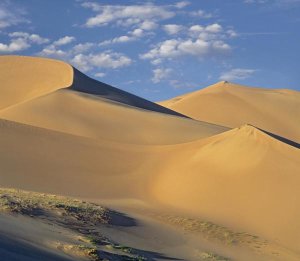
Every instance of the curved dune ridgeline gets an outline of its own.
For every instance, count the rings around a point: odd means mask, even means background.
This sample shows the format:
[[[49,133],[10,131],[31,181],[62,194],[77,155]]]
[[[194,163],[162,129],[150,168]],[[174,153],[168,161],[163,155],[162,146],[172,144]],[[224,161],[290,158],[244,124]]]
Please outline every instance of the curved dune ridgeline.
[[[47,93],[38,97],[29,99],[13,105],[0,111],[0,117],[6,119],[36,126],[86,137],[138,144],[173,144],[191,141],[219,133],[228,129],[228,128],[208,123],[195,121],[178,115],[173,111],[151,102],[108,85],[89,78],[74,68],[74,80],[69,88],[63,88],[64,86],[61,81],[59,90],[53,89]],[[22,81],[24,85],[30,87],[31,92],[37,93],[36,89],[39,90],[39,84],[32,85],[36,78],[31,79],[30,75],[38,74],[42,77],[41,72],[31,69],[31,73]],[[53,69],[55,71],[48,75],[47,70],[48,62],[52,63],[52,60],[37,58],[32,58],[39,67],[43,67],[42,61],[45,61],[45,82],[47,82],[49,77],[60,71],[62,62],[58,67]],[[20,57],[21,62],[31,64],[31,59]],[[7,88],[12,88],[9,83],[14,85],[16,83],[7,81]],[[23,74],[17,75],[20,72],[16,71],[16,78],[22,78]],[[11,59],[17,63],[17,56]],[[15,88],[23,88],[17,84]],[[65,64],[66,69],[70,66]],[[5,61],[10,59],[5,57]]]
[[[300,141],[300,92],[286,89],[276,89],[254,88],[240,85],[228,82],[220,82],[205,88],[168,100],[158,103],[178,112],[182,113],[192,118],[233,128],[239,127],[244,124],[251,124],[272,133],[282,136],[299,143]]]
[[[121,239],[143,252],[150,245],[154,247],[146,253],[166,252],[168,256],[191,260],[299,260],[300,238],[300,154],[298,113],[300,109],[299,93],[294,91],[249,88],[227,83],[219,83],[208,88],[161,103],[172,110],[166,109],[151,102],[92,79],[63,62],[40,58],[5,56],[0,58],[0,78],[3,83],[0,88],[0,186],[17,188],[46,193],[54,193],[99,202],[103,201],[107,207],[112,202],[121,208],[131,211],[142,223],[134,222],[134,228],[101,227],[101,231],[117,240]],[[173,109],[189,117],[184,117],[175,113]]]
[[[68,64],[61,61],[43,58],[28,57],[22,56],[0,56],[0,83],[1,81],[0,90],[1,93],[0,98],[0,110],[4,108],[24,102],[62,88],[69,87],[73,82],[73,68]]]

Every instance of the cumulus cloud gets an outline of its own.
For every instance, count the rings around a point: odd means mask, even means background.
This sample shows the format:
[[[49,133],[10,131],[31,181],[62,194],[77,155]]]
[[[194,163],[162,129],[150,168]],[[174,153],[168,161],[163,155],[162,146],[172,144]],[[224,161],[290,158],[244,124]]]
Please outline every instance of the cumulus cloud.
[[[88,51],[93,47],[95,46],[95,44],[90,42],[85,42],[87,43],[80,43],[76,45],[72,48],[72,52],[75,54],[84,53]]]
[[[193,26],[189,29],[193,32],[192,38],[182,39],[170,39],[162,42],[158,44],[153,48],[146,53],[139,56],[143,59],[149,59],[153,61],[160,61],[165,58],[172,58],[187,55],[191,55],[197,57],[202,57],[206,55],[222,54],[227,53],[231,50],[230,45],[223,41],[223,35],[218,35],[219,32],[220,34],[221,26],[214,24],[209,26],[205,27],[199,25]],[[203,35],[203,31],[205,34]]]
[[[157,44],[147,52],[140,55],[141,59],[149,59],[153,65],[161,64],[166,59],[170,59],[185,56],[191,56],[201,58],[207,56],[223,55],[229,53],[232,49],[226,40],[236,35],[233,30],[224,30],[220,24],[216,23],[205,25],[194,24],[187,29],[180,25],[165,25],[164,29],[167,30],[169,35],[179,34],[181,30],[183,32],[179,35],[186,37],[174,38],[166,40]]]
[[[13,38],[21,38],[25,40],[33,43],[40,44],[48,43],[49,41],[49,39],[41,37],[40,35],[36,34],[31,34],[24,32],[14,32],[9,34],[9,36]]]
[[[96,73],[95,72],[94,76],[100,78],[105,77],[106,73],[100,72]]]
[[[201,9],[200,9],[196,11],[189,12],[190,15],[195,17],[202,18],[206,19],[214,17],[213,16],[213,14],[207,12]]]
[[[59,46],[68,44],[74,41],[75,41],[75,37],[71,36],[65,36],[61,38],[60,38],[57,40],[53,42],[54,47],[55,46]]]
[[[172,35],[176,34],[183,30],[184,28],[184,26],[175,24],[166,24],[168,25],[164,25],[163,28],[165,30],[167,34]]]
[[[41,52],[38,53],[38,55],[47,57],[63,59],[68,59],[66,58],[72,54],[70,53],[78,53],[83,52],[86,48],[86,50],[90,48],[92,44],[88,43],[83,44],[79,45],[76,45],[72,48],[67,51],[62,50],[57,48],[61,48],[61,47],[70,43],[76,40],[75,37],[71,36],[64,36],[55,41],[43,48]]]
[[[197,24],[198,25],[193,25],[189,28],[189,32],[191,36],[202,37],[209,38],[208,35],[211,38],[216,36],[216,34],[222,33],[223,29],[221,25],[217,23],[214,23],[206,26],[204,26]]]
[[[125,55],[119,53],[107,51],[106,52],[98,53],[95,54],[91,53],[87,55],[81,54],[75,55],[70,61],[72,64],[81,70],[85,72],[91,70],[95,68],[110,68],[115,69],[127,66],[131,64],[132,60],[128,57]]]
[[[108,68],[115,69],[127,66],[131,64],[132,60],[127,56],[123,54],[111,51],[95,52],[96,47],[97,48],[98,44],[90,42],[83,43],[79,43],[70,47],[65,46],[75,41],[75,37],[71,36],[64,36],[46,46],[37,54],[41,56],[61,59],[69,62],[82,71],[85,72],[91,71],[95,69],[102,68]],[[104,72],[98,72],[96,77],[102,77],[105,75]],[[134,32],[137,34],[139,32]]]
[[[30,45],[27,41],[22,38],[18,38],[16,39],[12,39],[10,43],[8,44],[6,44],[0,43],[0,52],[8,53],[20,51],[24,50],[30,47]]]
[[[31,47],[32,44],[42,44],[46,43],[50,40],[46,38],[44,38],[36,34],[31,34],[24,32],[14,32],[9,34],[10,39],[11,38],[10,42],[6,44],[4,43],[0,43],[0,52],[5,53],[10,53],[15,52],[22,51]]]
[[[190,3],[189,1],[180,1],[182,2],[177,2],[175,5],[176,8],[181,9],[191,4]]]
[[[156,29],[158,26],[158,24],[156,22],[148,20],[146,20],[142,22],[139,27],[140,29],[148,31]]]
[[[44,48],[43,48],[41,52],[38,53],[39,56],[42,56],[54,58],[64,59],[68,54],[67,52],[56,48],[54,45],[49,45]]]
[[[256,70],[252,69],[248,69],[237,68],[224,72],[223,72],[219,78],[220,80],[231,81],[238,80],[242,80],[250,77],[254,74]]]
[[[98,13],[96,16],[91,17],[86,21],[85,25],[88,27],[104,26],[112,23],[116,23],[120,24],[127,25],[139,24],[145,21],[151,21],[153,22],[161,20],[170,18],[175,16],[175,11],[170,10],[168,6],[161,6],[155,5],[151,3],[143,5],[102,5],[97,3],[91,2],[86,2],[81,5],[86,8],[89,8]]]
[[[5,1],[5,0],[0,2],[0,29],[5,28],[22,23],[29,23],[29,21],[25,18],[26,12],[22,9],[17,6],[13,5],[12,4],[10,1]]]
[[[151,32],[147,32],[147,29],[137,28],[136,28],[131,31],[129,31],[127,35],[123,35],[116,37],[115,38],[103,41],[98,45],[102,46],[109,45],[117,43],[124,43],[128,42],[135,41],[147,35],[151,35]],[[143,28],[153,28],[148,24],[147,26],[143,26]]]
[[[168,68],[158,68],[153,70],[153,75],[152,79],[151,79],[153,83],[158,83],[162,81],[163,80],[167,79],[170,75],[172,71],[172,69]]]

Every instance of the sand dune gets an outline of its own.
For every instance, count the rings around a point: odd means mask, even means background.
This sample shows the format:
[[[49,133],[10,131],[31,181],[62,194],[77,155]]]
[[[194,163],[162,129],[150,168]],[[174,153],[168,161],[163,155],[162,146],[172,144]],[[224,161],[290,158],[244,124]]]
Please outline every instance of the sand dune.
[[[97,96],[64,89],[9,108],[5,110],[0,111],[0,117],[11,120],[32,125],[65,132],[82,136],[128,143],[143,144],[173,144],[191,141],[223,132],[228,128],[175,116],[140,109],[102,98]]]
[[[74,80],[71,66],[58,61],[59,66],[55,67],[56,61],[46,59],[9,56],[0,58],[0,62],[4,59],[2,77],[11,78],[10,70],[20,62],[22,68],[29,68],[14,72],[14,81],[5,80],[3,88],[15,90],[24,89],[24,93],[29,88],[36,95],[21,101],[1,110],[0,117],[6,119],[68,133],[88,137],[139,144],[176,144],[214,135],[228,129],[228,128],[207,123],[191,120],[185,117],[179,117],[177,113],[151,102],[89,78],[74,68]],[[68,76],[73,83],[70,87],[65,89],[70,83],[58,82],[56,86],[50,78],[61,79],[59,73]],[[39,75],[46,83],[56,88],[47,89],[48,93],[41,93],[38,83],[44,83],[34,76]],[[67,68],[68,72],[62,70],[63,65]],[[9,69],[5,67],[8,62],[10,64]],[[36,71],[34,66],[40,69]]]
[[[71,66],[61,61],[43,58],[39,58],[18,56],[0,56],[0,80],[1,84],[0,89],[1,94],[0,97],[0,110],[6,107],[20,103],[37,97],[61,88],[67,87],[71,85],[73,81],[73,70]]]
[[[265,237],[295,251],[300,245],[298,236],[300,231],[298,223],[300,216],[299,206],[300,166],[300,150],[275,139],[252,126],[247,126],[194,142],[176,145],[162,146],[146,146],[98,141],[1,120],[0,150],[2,171],[1,176],[1,184],[8,187],[15,186],[20,188],[93,198],[135,198],[161,206],[170,206],[189,215],[199,217]]]
[[[106,99],[119,102],[127,105],[152,111],[185,117],[186,116],[154,103],[101,82],[91,79],[70,65],[61,61],[37,57],[15,56],[0,56],[0,74],[1,88],[0,109],[32,99],[54,91],[58,89],[68,88],[74,90],[84,93],[93,94]]]
[[[184,230],[185,245],[176,246],[176,242],[164,235],[164,242],[157,240],[157,236],[138,232],[141,228],[130,229],[131,243],[139,244],[142,237],[147,243],[157,241],[170,256],[174,253],[186,260],[198,260],[205,257],[190,253],[204,243],[218,255],[206,253],[206,257],[228,256],[238,260],[299,260],[300,209],[300,192],[299,93],[292,91],[249,88],[227,83],[220,83],[195,93],[188,94],[162,103],[191,117],[238,128],[230,129],[222,126],[183,117],[150,102],[88,78],[67,64],[46,59],[18,57],[0,57],[0,76],[5,84],[1,86],[0,137],[0,186],[9,187],[74,196],[96,201],[122,201],[128,209],[136,202],[141,202],[136,213],[158,231],[170,231],[179,227]],[[254,247],[261,248],[258,253],[234,241],[241,238],[245,241],[257,238],[251,235],[256,235],[263,239]],[[124,231],[114,231],[112,236],[119,237]],[[227,244],[228,237],[235,248],[230,248]],[[266,245],[273,246],[267,255]],[[236,233],[231,231],[244,231],[251,234]],[[219,239],[218,243],[212,243],[213,237]],[[182,235],[177,231],[171,235]],[[204,237],[209,241],[201,241]]]
[[[158,200],[162,200],[169,205],[202,215],[210,220],[214,220],[229,225],[246,227],[257,234],[264,235],[276,240],[295,250],[300,248],[299,232],[300,228],[298,221],[300,217],[299,205],[300,169],[300,150],[274,138],[252,126],[247,125],[197,142],[177,146],[176,151],[178,152],[168,159],[167,166],[163,175],[158,176],[154,186]]]
[[[174,115],[185,117],[186,116],[174,111],[167,108],[159,105],[137,96],[119,89],[106,84],[95,80],[88,77],[76,69],[74,67],[74,80],[72,86],[70,86],[70,89],[81,92],[96,95],[103,98],[125,104],[131,106],[147,110],[159,112]]]
[[[220,82],[201,90],[173,98],[159,103],[162,105],[196,119],[234,128],[246,124],[250,124],[284,137],[288,138],[295,141],[300,142],[300,110],[300,93],[296,91],[281,89],[273,89],[253,88],[227,82]]]

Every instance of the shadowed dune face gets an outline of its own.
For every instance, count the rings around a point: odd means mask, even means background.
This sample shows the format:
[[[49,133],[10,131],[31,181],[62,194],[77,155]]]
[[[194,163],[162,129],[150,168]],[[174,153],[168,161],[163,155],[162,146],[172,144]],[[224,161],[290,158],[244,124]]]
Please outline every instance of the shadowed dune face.
[[[76,69],[74,67],[74,80],[72,86],[70,86],[70,89],[81,92],[96,95],[103,98],[114,101],[134,107],[157,112],[184,117],[186,116],[162,106],[154,103],[142,98],[129,93],[106,84],[95,80],[88,77]]]
[[[203,89],[159,103],[173,110],[184,114],[192,118],[234,128],[238,127],[244,124],[251,124],[267,131],[300,143],[300,93],[296,91],[276,89],[253,88],[226,82],[220,82]]]
[[[119,102],[130,106],[152,111],[184,117],[186,116],[144,99],[101,82],[91,79],[70,65],[61,61],[37,57],[13,56],[0,56],[0,75],[1,87],[0,110],[6,107],[18,104],[52,92],[58,89],[69,88],[69,89],[84,93],[92,94],[110,100]]]
[[[63,62],[55,60],[43,58],[12,56],[0,56],[0,83],[1,81],[0,90],[1,93],[0,98],[0,110],[7,107],[32,99],[51,92],[61,88],[69,87],[73,81],[73,68],[69,65]]]

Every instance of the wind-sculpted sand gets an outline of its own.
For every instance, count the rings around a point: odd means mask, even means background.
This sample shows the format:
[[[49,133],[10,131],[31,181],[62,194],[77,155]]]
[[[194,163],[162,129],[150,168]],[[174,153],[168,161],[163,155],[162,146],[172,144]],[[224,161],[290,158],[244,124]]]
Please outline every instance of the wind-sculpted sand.
[[[206,88],[161,102],[159,104],[195,119],[217,124],[233,128],[238,127],[244,124],[251,124],[257,127],[278,135],[282,136],[299,143],[300,141],[300,109],[300,92],[286,89],[276,89],[256,88],[244,86],[228,82],[220,82]]]
[[[11,246],[17,242],[19,248],[15,255],[26,260],[37,260],[37,254],[43,254],[46,260],[266,260],[299,260],[300,256],[300,209],[300,165],[299,122],[296,118],[300,109],[299,92],[283,90],[253,89],[228,83],[219,83],[211,87],[162,103],[173,110],[163,107],[89,78],[67,64],[59,61],[29,57],[5,56],[0,58],[0,77],[4,83],[1,87],[0,107],[0,187],[0,239],[3,244],[0,250],[8,256],[12,255]],[[24,232],[14,229],[15,224],[22,224]],[[27,233],[35,226],[34,234]]]

